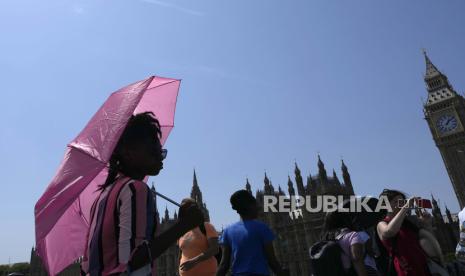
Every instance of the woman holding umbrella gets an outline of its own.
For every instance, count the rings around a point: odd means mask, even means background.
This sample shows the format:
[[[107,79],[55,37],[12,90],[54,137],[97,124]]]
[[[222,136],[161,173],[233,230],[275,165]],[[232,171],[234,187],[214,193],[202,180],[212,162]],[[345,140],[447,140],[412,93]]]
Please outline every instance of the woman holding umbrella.
[[[91,221],[87,241],[87,248],[82,265],[83,272],[89,276],[112,275],[126,272],[132,275],[151,275],[151,261],[160,255],[171,245],[185,233],[201,224],[203,220],[203,216],[200,210],[194,205],[187,203],[181,205],[179,212],[179,219],[170,229],[158,236],[154,237],[156,223],[155,218],[155,206],[151,192],[143,180],[147,175],[158,175],[163,167],[163,161],[167,153],[160,141],[161,135],[160,124],[152,112],[146,112],[131,116],[110,158],[108,175],[105,182],[100,187],[100,194],[91,209]],[[146,247],[148,257],[145,261],[131,255],[136,248],[140,248],[145,243],[150,243],[152,247]],[[138,263],[139,265],[133,266],[128,263]],[[145,264],[141,268],[140,263]]]

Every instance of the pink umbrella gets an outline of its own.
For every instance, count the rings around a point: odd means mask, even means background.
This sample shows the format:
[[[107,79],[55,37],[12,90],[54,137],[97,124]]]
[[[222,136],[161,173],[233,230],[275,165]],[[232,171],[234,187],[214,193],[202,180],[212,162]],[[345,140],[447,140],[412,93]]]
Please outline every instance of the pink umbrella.
[[[134,114],[150,111],[155,114],[160,123],[162,132],[162,145],[164,143],[174,125],[174,115],[180,80],[152,76],[148,78],[125,87],[113,93],[109,97],[78,136],[68,145],[64,158],[55,176],[35,206],[36,240],[36,249],[50,275],[55,275],[84,255],[86,236],[88,231],[91,205],[98,195],[98,185],[104,183],[107,175],[107,164],[118,141],[130,117]]]

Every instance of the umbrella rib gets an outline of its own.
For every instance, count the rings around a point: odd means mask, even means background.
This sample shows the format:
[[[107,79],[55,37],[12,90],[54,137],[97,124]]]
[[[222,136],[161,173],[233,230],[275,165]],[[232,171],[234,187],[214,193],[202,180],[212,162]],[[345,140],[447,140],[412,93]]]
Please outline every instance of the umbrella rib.
[[[146,91],[154,88],[158,88],[172,83],[175,82],[179,82],[182,80],[178,79],[175,79],[166,83],[161,84],[150,88],[147,87],[149,86],[148,84],[146,89],[145,89],[143,93],[145,94]],[[111,95],[112,95],[116,93],[122,93],[122,91],[116,91],[110,94]],[[158,76],[154,76],[154,78],[152,79],[154,79]],[[123,92],[126,93],[132,93],[130,92]]]
[[[108,166],[108,162],[103,161],[99,159],[87,152],[81,148],[75,146],[71,143],[67,145],[69,146],[68,147],[78,151],[82,153],[83,153],[88,156],[105,165],[106,166]]]

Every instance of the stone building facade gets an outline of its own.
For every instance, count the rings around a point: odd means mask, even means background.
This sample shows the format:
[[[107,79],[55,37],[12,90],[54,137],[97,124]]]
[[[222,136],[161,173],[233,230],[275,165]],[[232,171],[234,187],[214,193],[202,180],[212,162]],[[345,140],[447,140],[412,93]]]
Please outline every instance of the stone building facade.
[[[284,213],[270,212],[263,212],[263,208],[260,208],[259,219],[268,224],[276,235],[274,243],[275,252],[279,261],[290,270],[291,275],[310,275],[309,254],[309,249],[313,243],[319,240],[323,228],[325,213],[321,212],[308,212],[305,208],[301,208],[299,212]],[[333,195],[347,197],[354,194],[351,178],[347,167],[342,160],[342,177],[343,181],[340,181],[334,169],[331,176],[328,175],[323,162],[318,155],[318,174],[306,176],[305,181],[301,172],[297,164],[295,164],[294,175],[295,184],[297,191],[294,187],[294,183],[289,175],[287,185],[288,195],[296,196],[298,195],[302,196]],[[265,173],[263,189],[256,191],[255,195],[259,204],[263,206],[265,195],[286,195],[279,185],[277,190]],[[247,179],[246,188],[252,194],[251,185]]]
[[[321,212],[317,213],[306,212],[305,207],[298,212],[286,213],[268,212],[264,213],[262,208],[260,208],[259,218],[270,226],[276,236],[274,243],[276,255],[280,262],[290,270],[290,274],[294,276],[306,275],[310,275],[311,271],[309,260],[309,250],[312,244],[319,240],[322,233],[324,221],[325,213]],[[294,179],[297,190],[295,190],[293,181],[288,177],[288,195],[312,196],[323,195],[333,195],[347,197],[354,194],[354,190],[350,174],[346,165],[343,160],[341,165],[342,177],[342,181],[340,181],[334,169],[332,175],[328,177],[324,164],[318,155],[318,174],[314,175],[308,175],[304,184],[302,173],[297,164],[295,164]],[[433,231],[439,242],[444,253],[449,254],[453,253],[457,244],[458,232],[458,224],[456,216],[452,215],[446,206],[446,216],[443,215],[436,199],[432,196]],[[286,195],[279,185],[277,190],[265,173],[264,186],[262,190],[257,190],[255,194],[258,202],[263,206],[265,195]],[[251,185],[247,179],[246,186],[247,190],[252,194]]]
[[[424,114],[435,143],[440,153],[461,209],[465,207],[465,125],[465,98],[455,90],[449,81],[446,75],[439,71],[429,58],[425,52],[426,71],[424,77],[424,79],[428,93],[428,97],[424,105]]]

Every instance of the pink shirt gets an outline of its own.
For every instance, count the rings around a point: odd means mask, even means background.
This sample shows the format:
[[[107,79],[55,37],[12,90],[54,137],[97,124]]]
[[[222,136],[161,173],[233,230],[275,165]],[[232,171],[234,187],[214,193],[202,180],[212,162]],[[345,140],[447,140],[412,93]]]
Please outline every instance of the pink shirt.
[[[341,256],[342,262],[345,269],[350,269],[352,260],[351,246],[355,244],[365,244],[371,237],[364,231],[359,232],[351,231],[342,236],[338,241],[338,242],[344,252]],[[376,269],[376,263],[372,256],[366,254],[364,261],[365,265],[369,266]]]

